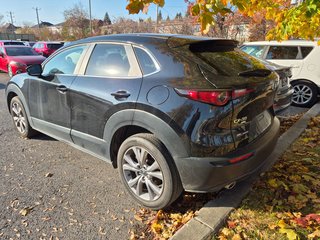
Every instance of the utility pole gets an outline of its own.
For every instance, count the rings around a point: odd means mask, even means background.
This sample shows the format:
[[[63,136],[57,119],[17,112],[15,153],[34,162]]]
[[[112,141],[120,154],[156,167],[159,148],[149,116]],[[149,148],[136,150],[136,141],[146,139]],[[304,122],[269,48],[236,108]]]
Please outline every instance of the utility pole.
[[[158,28],[159,18],[159,6],[157,3],[156,8],[156,30],[155,28],[156,32],[158,32]]]
[[[11,21],[12,26],[13,24],[13,12],[11,10],[9,13]]]
[[[40,24],[39,15],[38,11],[41,10],[40,8],[36,7],[37,8],[33,8],[36,12],[37,18],[38,28],[40,32]]]
[[[92,36],[93,32],[92,25],[92,21],[91,6],[91,0],[89,0],[89,11],[90,25],[90,33]]]

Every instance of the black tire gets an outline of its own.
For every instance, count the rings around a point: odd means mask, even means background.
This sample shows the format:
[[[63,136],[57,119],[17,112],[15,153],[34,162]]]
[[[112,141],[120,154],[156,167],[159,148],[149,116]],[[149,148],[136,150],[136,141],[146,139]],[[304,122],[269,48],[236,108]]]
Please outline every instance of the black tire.
[[[153,134],[137,134],[130,137],[123,142],[119,149],[117,159],[118,168],[121,179],[127,190],[130,194],[137,202],[146,207],[155,210],[166,208],[179,197],[183,190],[180,178],[177,170],[172,158],[163,144],[162,144]],[[134,150],[140,149],[139,155],[144,151],[146,152],[145,163],[142,168],[139,164]],[[127,169],[130,164],[124,159],[129,157],[136,165],[136,169],[140,169],[139,172],[133,171]],[[152,185],[158,184],[161,189],[161,193],[156,196],[152,199],[152,195],[157,195],[157,194],[150,185],[150,180]],[[147,171],[156,162],[158,165],[157,171]],[[139,179],[134,186],[130,187],[128,181],[139,178]],[[142,193],[140,197],[136,190],[138,189],[138,183],[139,181],[143,193]],[[159,171],[162,175],[162,179],[152,176],[156,173],[158,174]],[[144,168],[146,171],[142,172]]]
[[[16,96],[11,99],[10,106],[10,111],[15,128],[17,130],[21,137],[26,138],[30,138],[36,134],[37,132],[30,126],[26,112],[22,103],[20,99]]]
[[[293,87],[294,91],[292,99],[292,104],[293,106],[304,107],[312,107],[318,100],[318,92],[319,92],[318,88],[314,83],[304,80],[298,80],[291,83]]]
[[[11,79],[13,76],[12,68],[9,64],[7,67],[8,74]]]

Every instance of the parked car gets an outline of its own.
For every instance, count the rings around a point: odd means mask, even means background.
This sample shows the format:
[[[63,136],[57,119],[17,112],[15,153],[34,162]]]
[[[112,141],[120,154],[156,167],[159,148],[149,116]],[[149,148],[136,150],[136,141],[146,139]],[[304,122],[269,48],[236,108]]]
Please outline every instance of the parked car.
[[[271,62],[263,61],[265,60],[260,59],[267,68],[276,72],[279,76],[280,82],[274,102],[274,109],[277,114],[286,109],[290,106],[292,102],[292,98],[294,91],[289,81],[289,80],[292,76],[292,72],[290,67],[286,67],[275,64]]]
[[[294,105],[302,107],[310,107],[315,104],[318,100],[320,81],[320,66],[318,62],[320,58],[320,48],[316,41],[293,40],[279,42],[275,41],[265,41],[244,43],[241,49],[251,55],[274,63],[280,65],[290,67],[292,68],[292,77],[290,82],[293,86],[294,92],[292,100]]]
[[[0,40],[0,48],[1,46],[10,45],[19,45],[24,46],[24,43],[22,41],[10,40]]]
[[[0,70],[9,73],[7,74],[11,77],[17,74],[25,72],[27,67],[33,64],[41,64],[45,59],[45,57],[38,55],[32,48],[24,46],[16,45],[3,45],[5,46],[0,46]]]
[[[34,65],[28,68],[28,73],[18,75],[10,80],[6,89],[7,103],[16,128],[22,137],[30,137],[37,131],[42,132],[113,164],[118,170],[122,181],[127,190],[136,201],[145,206],[154,209],[164,208],[176,200],[183,190],[194,192],[205,192],[216,191],[248,176],[265,164],[277,141],[279,132],[279,120],[274,116],[273,103],[279,82],[278,75],[264,66],[260,61],[246,54],[237,48],[237,42],[231,40],[204,38],[190,36],[146,34],[125,34],[94,37],[74,42],[50,56],[42,65]]]
[[[40,54],[41,54],[46,57],[48,57],[57,50],[63,46],[63,43],[59,42],[37,42],[33,45],[33,49]]]

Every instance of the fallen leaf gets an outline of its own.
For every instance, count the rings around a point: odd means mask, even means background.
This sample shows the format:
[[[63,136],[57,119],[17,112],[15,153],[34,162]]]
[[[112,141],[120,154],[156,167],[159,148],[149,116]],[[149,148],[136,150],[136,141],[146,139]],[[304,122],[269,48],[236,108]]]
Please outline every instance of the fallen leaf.
[[[299,239],[298,235],[296,234],[294,230],[290,229],[286,229],[283,228],[279,229],[279,232],[285,234],[286,234],[287,238],[290,240],[295,240]]]
[[[47,173],[46,172],[45,177],[52,177],[54,175],[51,173]]]
[[[31,208],[25,207],[27,208],[23,208],[22,211],[21,209],[19,213],[23,216],[25,216],[29,214],[33,208]]]

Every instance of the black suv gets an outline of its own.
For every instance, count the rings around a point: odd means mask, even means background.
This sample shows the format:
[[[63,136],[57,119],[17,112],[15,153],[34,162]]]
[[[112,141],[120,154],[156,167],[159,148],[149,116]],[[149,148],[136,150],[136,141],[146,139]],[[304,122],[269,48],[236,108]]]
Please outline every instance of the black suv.
[[[152,209],[159,209],[170,205],[183,191],[200,192],[216,191],[252,173],[265,163],[266,158],[272,151],[277,141],[279,129],[279,120],[274,116],[273,103],[279,82],[279,75],[268,69],[259,61],[236,48],[237,41],[176,35],[132,34],[93,37],[75,42],[57,51],[41,65],[34,65],[28,68],[28,73],[18,75],[12,78],[6,88],[7,104],[16,127],[22,137],[30,137],[38,131],[63,141],[113,164],[119,171],[120,176],[129,193],[141,204]]]

